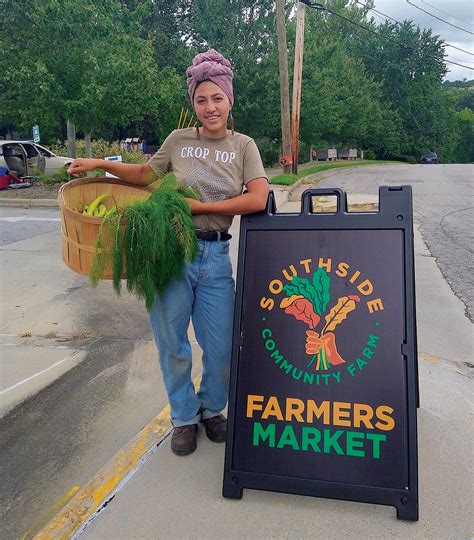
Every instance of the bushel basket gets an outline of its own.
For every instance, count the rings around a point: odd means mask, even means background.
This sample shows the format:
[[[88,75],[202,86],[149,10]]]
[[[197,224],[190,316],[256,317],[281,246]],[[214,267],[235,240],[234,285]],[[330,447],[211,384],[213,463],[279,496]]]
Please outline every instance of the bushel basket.
[[[83,275],[89,275],[96,248],[96,243],[99,231],[103,218],[85,215],[72,209],[82,204],[88,204],[100,195],[105,194],[110,195],[103,201],[109,209],[116,204],[120,207],[138,200],[145,200],[150,196],[151,188],[129,184],[117,178],[103,177],[75,179],[61,186],[58,195],[58,200],[61,214],[62,256],[64,263],[73,271]],[[112,266],[107,264],[102,275],[102,279],[112,279]]]

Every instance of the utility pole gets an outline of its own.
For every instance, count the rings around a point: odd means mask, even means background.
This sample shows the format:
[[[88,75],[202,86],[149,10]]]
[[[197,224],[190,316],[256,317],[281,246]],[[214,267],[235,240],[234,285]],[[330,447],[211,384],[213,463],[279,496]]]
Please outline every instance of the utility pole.
[[[291,136],[292,166],[292,170],[293,174],[297,174],[298,170],[299,130],[301,99],[302,76],[304,41],[304,28],[305,6],[302,2],[298,2],[297,7],[297,20],[295,48],[295,59],[294,66],[293,89],[292,114]]]
[[[284,8],[285,0],[276,0],[277,35],[278,39],[279,66],[280,84],[281,120],[282,144],[282,156],[287,156],[291,154],[290,127],[289,83],[287,48],[285,16],[285,10]],[[287,175],[291,170],[291,165],[283,165],[283,172]]]

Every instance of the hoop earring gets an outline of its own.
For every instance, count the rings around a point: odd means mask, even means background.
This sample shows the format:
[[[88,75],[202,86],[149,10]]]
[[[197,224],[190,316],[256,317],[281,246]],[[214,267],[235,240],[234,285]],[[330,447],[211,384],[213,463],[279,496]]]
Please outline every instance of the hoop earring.
[[[235,134],[234,125],[234,121],[232,113],[232,111],[230,111],[230,126],[232,134],[233,135]]]

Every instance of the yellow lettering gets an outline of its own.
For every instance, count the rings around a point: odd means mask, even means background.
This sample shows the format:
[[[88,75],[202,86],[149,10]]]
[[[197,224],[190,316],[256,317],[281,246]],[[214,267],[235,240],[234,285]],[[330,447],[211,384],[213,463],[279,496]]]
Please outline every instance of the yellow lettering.
[[[297,276],[297,272],[295,267],[293,266],[295,265],[290,265],[290,269],[292,273],[291,277],[285,268],[284,270],[283,268],[282,272],[285,278],[289,281],[291,281],[293,276]]]
[[[327,259],[326,263],[323,258],[319,258],[319,261],[318,266],[321,268],[325,268],[328,273],[332,272],[331,271],[332,259]]]
[[[283,420],[283,416],[277,399],[275,396],[271,396],[268,401],[265,407],[264,411],[262,415],[262,419],[266,419],[270,416],[273,416],[279,420]]]
[[[310,271],[310,270],[309,266],[312,261],[312,259],[310,259],[300,260],[300,264],[304,266],[306,273],[309,273]]]
[[[350,416],[350,407],[351,407],[350,403],[342,402],[333,402],[333,419],[332,424],[339,426],[351,427]],[[347,409],[349,410],[342,410]]]
[[[264,297],[263,296],[260,302],[260,306],[265,309],[269,309],[267,310],[270,311],[273,309],[275,303],[273,299]]]
[[[360,271],[356,271],[350,279],[349,281],[350,283],[354,283],[356,280],[360,275]]]
[[[247,400],[247,414],[246,414],[248,418],[252,418],[253,416],[253,412],[256,411],[261,411],[262,407],[261,402],[262,404],[264,400],[264,396],[256,395],[248,395]]]
[[[357,287],[357,288],[361,294],[365,295],[366,296],[370,295],[373,291],[373,286],[369,279],[367,279],[360,283]]]
[[[314,400],[308,400],[307,403],[306,420],[309,424],[314,422],[314,416],[318,419],[323,415],[323,424],[330,424],[330,401],[324,401],[318,406]]]
[[[269,287],[270,292],[271,292],[274,294],[279,294],[283,289],[283,285],[282,281],[278,280],[275,279],[270,282]]]
[[[355,428],[361,427],[361,424],[364,424],[365,427],[369,429],[374,429],[372,423],[369,421],[373,418],[374,414],[372,407],[368,405],[364,404],[354,403],[354,420],[353,420]]]
[[[394,429],[395,425],[395,421],[390,415],[394,412],[393,408],[383,405],[376,408],[376,415],[379,420],[375,425],[376,428],[385,431],[390,431]]]
[[[369,313],[371,313],[384,310],[384,307],[381,299],[379,298],[372,300],[367,302],[367,305]]]
[[[335,273],[341,278],[347,276],[348,270],[350,265],[346,263],[342,262],[340,264],[339,262],[338,269]]]
[[[293,416],[299,422],[304,422],[302,415],[304,411],[305,406],[303,401],[299,399],[295,398],[286,398],[286,406],[285,417],[286,421],[291,421]]]

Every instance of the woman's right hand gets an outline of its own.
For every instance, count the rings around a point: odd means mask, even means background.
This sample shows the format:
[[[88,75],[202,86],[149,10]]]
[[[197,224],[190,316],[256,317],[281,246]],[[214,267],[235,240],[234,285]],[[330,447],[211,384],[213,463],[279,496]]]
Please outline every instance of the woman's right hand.
[[[88,172],[100,167],[102,160],[98,159],[86,158],[77,158],[71,163],[67,170],[68,173],[76,176],[81,173]]]

